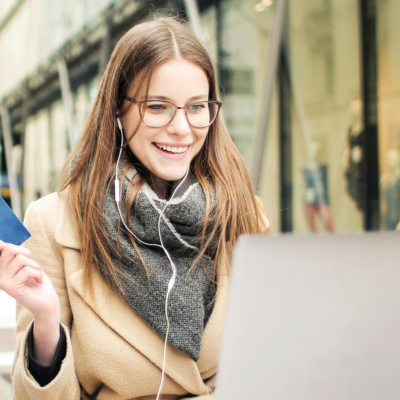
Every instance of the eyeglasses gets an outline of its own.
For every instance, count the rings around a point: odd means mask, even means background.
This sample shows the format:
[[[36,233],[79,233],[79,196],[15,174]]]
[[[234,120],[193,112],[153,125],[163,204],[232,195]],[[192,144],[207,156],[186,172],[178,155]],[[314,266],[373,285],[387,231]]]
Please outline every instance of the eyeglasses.
[[[184,109],[186,118],[190,125],[196,128],[205,128],[211,125],[215,120],[223,103],[216,101],[199,101],[188,104],[182,107],[177,106],[169,101],[153,100],[136,100],[127,96],[125,99],[137,105],[138,107],[141,120],[149,127],[159,128],[167,125],[172,121],[178,109]]]

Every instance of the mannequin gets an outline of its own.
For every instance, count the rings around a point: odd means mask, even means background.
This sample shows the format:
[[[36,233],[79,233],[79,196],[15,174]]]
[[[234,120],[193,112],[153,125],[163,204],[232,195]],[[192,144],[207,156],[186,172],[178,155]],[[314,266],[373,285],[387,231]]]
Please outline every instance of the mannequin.
[[[363,160],[363,139],[362,112],[363,105],[361,101],[358,100],[351,103],[349,115],[350,123],[348,131],[348,146],[342,158],[342,163],[345,170],[344,172],[347,183],[347,191],[349,195],[355,202],[358,209],[362,211],[364,207],[364,187]]]
[[[396,149],[392,149],[388,151],[386,159],[389,170],[389,174],[382,177],[381,182],[382,191],[385,201],[385,226],[386,230],[395,230],[397,225],[399,224],[400,216],[400,152]]]
[[[309,162],[307,167],[303,169],[303,174],[306,186],[306,190],[304,198],[306,213],[311,232],[316,232],[315,219],[316,215],[319,214],[327,231],[333,232],[332,216],[329,204],[328,187],[328,165],[318,163],[321,145],[317,142],[312,142],[309,147]]]

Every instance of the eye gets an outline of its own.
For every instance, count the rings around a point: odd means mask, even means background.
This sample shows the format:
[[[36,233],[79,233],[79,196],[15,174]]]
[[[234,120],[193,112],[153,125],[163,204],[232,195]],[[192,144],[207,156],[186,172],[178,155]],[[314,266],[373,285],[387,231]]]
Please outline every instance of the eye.
[[[205,105],[201,103],[197,103],[199,104],[194,104],[190,105],[189,110],[190,111],[196,112],[200,111],[205,108]]]
[[[145,105],[144,112],[150,114],[163,114],[168,113],[172,110],[169,109],[171,108],[168,103],[154,101],[150,101],[146,104]]]
[[[164,108],[166,107],[160,104],[151,104],[153,105],[148,105],[147,108],[148,109],[157,111],[162,110],[166,109]]]

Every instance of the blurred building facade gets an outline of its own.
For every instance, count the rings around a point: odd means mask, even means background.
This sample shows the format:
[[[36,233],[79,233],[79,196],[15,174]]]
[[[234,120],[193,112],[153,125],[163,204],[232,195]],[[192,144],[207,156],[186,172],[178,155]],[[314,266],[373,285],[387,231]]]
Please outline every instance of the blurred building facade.
[[[400,46],[397,33],[400,29],[396,17],[400,11],[400,3],[396,0],[186,0],[128,0],[2,0],[0,4],[0,58],[1,150],[0,161],[2,197],[21,197],[12,204],[23,212],[30,202],[57,189],[57,177],[81,130],[96,94],[104,67],[116,42],[133,25],[148,15],[151,10],[174,8],[188,17],[193,27],[199,21],[201,39],[211,55],[220,73],[224,118],[230,132],[250,170],[258,193],[269,207],[275,231],[296,232],[325,231],[350,232],[381,229],[394,230],[400,221]],[[188,8],[194,5],[198,15]]]

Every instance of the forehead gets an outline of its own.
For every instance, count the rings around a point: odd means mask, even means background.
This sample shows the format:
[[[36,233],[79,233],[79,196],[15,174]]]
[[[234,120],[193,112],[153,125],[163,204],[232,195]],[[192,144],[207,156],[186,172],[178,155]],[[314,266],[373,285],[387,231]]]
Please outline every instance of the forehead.
[[[195,96],[204,95],[207,97],[209,92],[209,83],[206,74],[202,68],[193,62],[185,60],[170,60],[156,68],[151,77],[149,88],[149,97],[156,96],[164,96],[177,101],[185,101],[190,98]]]

